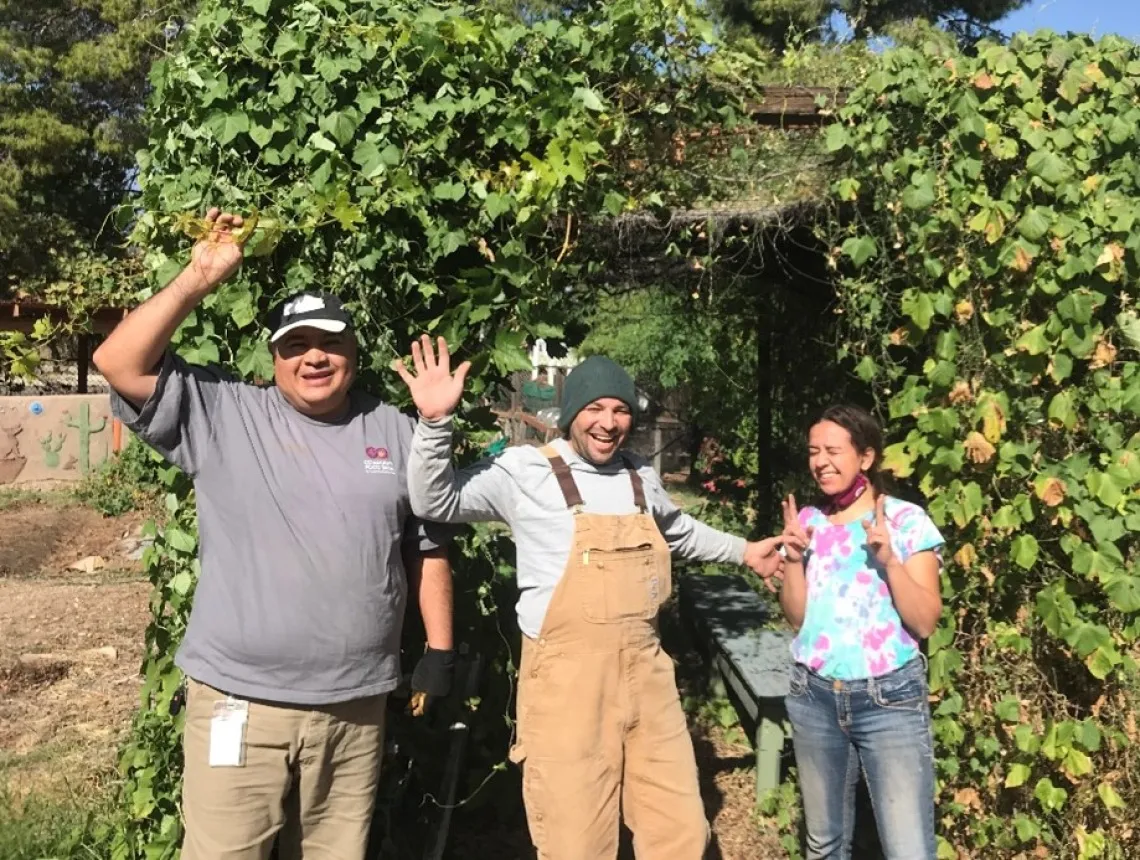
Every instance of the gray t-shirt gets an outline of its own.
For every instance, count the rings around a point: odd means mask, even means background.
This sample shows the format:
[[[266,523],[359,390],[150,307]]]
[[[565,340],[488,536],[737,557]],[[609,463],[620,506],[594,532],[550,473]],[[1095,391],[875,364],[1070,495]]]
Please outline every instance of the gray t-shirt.
[[[415,421],[363,392],[352,391],[350,412],[338,423],[322,423],[297,412],[275,387],[261,388],[233,380],[215,369],[192,366],[167,352],[154,393],[141,409],[112,393],[112,410],[131,430],[195,480],[201,570],[188,627],[175,661],[188,676],[233,695],[294,704],[327,704],[384,693],[398,686],[399,646],[408,588],[401,550],[429,550],[441,545],[412,517],[406,482],[406,463]]]
[[[413,510],[425,520],[452,523],[498,520],[510,525],[517,552],[517,574],[520,593],[517,609],[519,628],[530,637],[538,636],[554,591],[566,568],[576,527],[548,460],[538,448],[520,445],[456,473],[452,464],[452,418],[434,422],[420,421],[415,430],[409,461],[409,488]],[[657,525],[673,553],[685,559],[742,564],[746,540],[714,529],[679,510],[669,497],[657,473],[643,457],[629,455],[645,486],[646,502]],[[631,479],[620,459],[599,467],[578,456],[568,442],[560,438],[551,444],[567,464],[581,493],[587,513],[627,515],[636,511]]]

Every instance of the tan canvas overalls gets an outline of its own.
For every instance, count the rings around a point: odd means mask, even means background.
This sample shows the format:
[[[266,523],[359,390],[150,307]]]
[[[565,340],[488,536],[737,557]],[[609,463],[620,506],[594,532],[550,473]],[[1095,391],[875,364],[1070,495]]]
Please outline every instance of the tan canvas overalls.
[[[642,480],[626,463],[639,513],[626,515],[585,514],[582,499],[568,466],[551,447],[543,448],[574,517],[574,538],[567,567],[554,593],[537,640],[523,637],[518,698],[518,740],[511,758],[523,764],[524,797],[531,837],[541,860],[612,860],[618,852],[620,814],[633,833],[637,860],[701,860],[708,837],[693,748],[677,691],[672,660],[660,647],[657,612],[671,591],[670,551],[647,508]]]

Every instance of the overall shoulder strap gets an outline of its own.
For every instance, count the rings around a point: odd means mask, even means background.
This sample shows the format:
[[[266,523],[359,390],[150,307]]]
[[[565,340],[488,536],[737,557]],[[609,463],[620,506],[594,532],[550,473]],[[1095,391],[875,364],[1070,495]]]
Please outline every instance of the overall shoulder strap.
[[[628,473],[632,484],[635,504],[642,513],[648,512],[643,480],[630,459],[623,453],[621,457]]]
[[[540,449],[540,453],[547,458],[555,475],[567,505],[568,509],[581,509],[584,503],[575,481],[567,464],[552,446],[547,445]]]

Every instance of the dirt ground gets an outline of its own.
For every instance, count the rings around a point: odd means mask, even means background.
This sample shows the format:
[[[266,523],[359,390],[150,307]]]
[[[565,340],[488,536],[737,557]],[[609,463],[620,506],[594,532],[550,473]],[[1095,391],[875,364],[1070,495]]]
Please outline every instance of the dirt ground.
[[[106,778],[115,765],[117,750],[137,703],[143,637],[148,618],[149,584],[143,579],[140,562],[127,557],[137,547],[143,516],[107,518],[77,504],[47,500],[0,507],[0,791],[76,798],[106,788]],[[702,779],[702,792],[714,831],[711,860],[741,860],[782,856],[772,826],[754,815],[754,755],[741,733],[694,719],[692,728]],[[459,859],[492,857],[533,858],[523,820],[495,828],[460,815],[452,832],[453,856]],[[669,650],[679,659],[682,684],[693,673],[696,656],[674,632]],[[74,564],[95,555],[104,565],[91,572],[69,569]]]
[[[147,622],[149,585],[142,577],[140,563],[127,556],[136,545],[142,519],[138,514],[110,519],[80,505],[51,500],[21,502],[0,510],[0,787],[16,794],[30,792],[51,795],[83,793],[101,781],[114,765],[117,749],[137,701],[143,632]],[[69,569],[74,564],[93,557],[90,571]]]

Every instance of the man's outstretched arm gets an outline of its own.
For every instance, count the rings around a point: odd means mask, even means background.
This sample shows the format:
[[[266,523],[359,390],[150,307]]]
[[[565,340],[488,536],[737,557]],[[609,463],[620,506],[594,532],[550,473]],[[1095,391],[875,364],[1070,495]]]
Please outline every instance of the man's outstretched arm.
[[[158,377],[159,362],[175,331],[202,299],[239,269],[242,258],[242,247],[236,242],[232,231],[242,225],[242,217],[211,209],[206,218],[213,228],[209,236],[196,244],[193,250],[191,263],[163,289],[130,314],[113,331],[94,353],[93,362],[112,388],[137,407],[141,407],[154,393]]]

